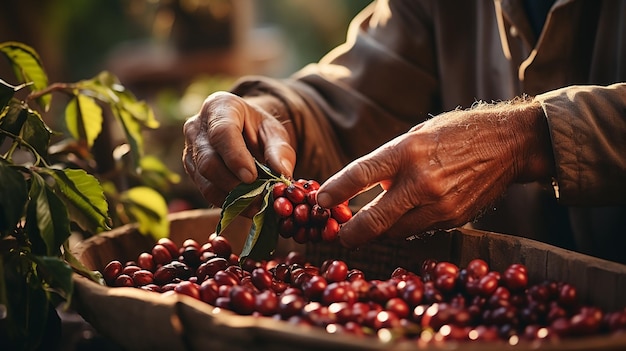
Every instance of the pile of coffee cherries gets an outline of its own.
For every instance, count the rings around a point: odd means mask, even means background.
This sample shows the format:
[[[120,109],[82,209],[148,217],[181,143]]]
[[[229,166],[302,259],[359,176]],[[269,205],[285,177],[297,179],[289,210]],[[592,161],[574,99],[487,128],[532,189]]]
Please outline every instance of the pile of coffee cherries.
[[[581,304],[578,300],[576,288],[568,283],[553,281],[529,284],[526,266],[512,263],[504,272],[493,271],[483,259],[475,259],[462,267],[447,261],[425,260],[417,273],[398,267],[385,279],[367,279],[362,271],[349,268],[345,261],[334,259],[324,261],[319,267],[306,262],[302,254],[293,251],[285,257],[258,261],[247,259],[240,261],[226,238],[212,234],[204,244],[188,238],[179,248],[171,239],[160,239],[151,249],[138,255],[136,261],[122,263],[116,260],[109,262],[103,270],[104,279],[110,287],[134,287],[164,294],[183,294],[217,307],[242,315],[271,318],[295,324],[317,326],[329,332],[363,336],[372,335],[384,340],[416,340],[421,343],[460,341],[483,341],[508,343],[553,341],[568,337],[603,334],[626,330],[626,309],[613,312],[604,312],[599,308]]]
[[[273,203],[273,209],[279,218],[278,233],[285,238],[291,238],[298,243],[315,242],[323,241],[332,242],[337,240],[340,225],[349,220],[352,216],[351,210],[346,202],[329,209],[318,206],[316,198],[316,193],[320,186],[318,182],[314,180],[299,179],[289,184],[283,183],[276,183],[272,189]]]

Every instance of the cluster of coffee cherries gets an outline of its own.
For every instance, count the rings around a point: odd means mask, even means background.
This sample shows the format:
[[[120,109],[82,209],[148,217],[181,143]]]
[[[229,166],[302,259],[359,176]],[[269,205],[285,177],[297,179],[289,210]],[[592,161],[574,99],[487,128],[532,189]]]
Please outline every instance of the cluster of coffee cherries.
[[[570,337],[626,331],[626,309],[605,313],[599,308],[582,304],[578,300],[576,288],[568,283],[552,281],[529,285],[526,267],[521,264],[512,264],[501,273],[491,269],[483,259],[475,259],[462,267],[446,261],[425,260],[416,273],[400,267],[395,269],[387,279],[367,279],[363,271],[349,267],[345,261],[330,258],[318,266],[308,263],[302,254],[293,251],[285,257],[258,261],[250,259],[239,260],[225,237],[212,234],[203,245],[189,238],[179,247],[169,239],[160,239],[151,249],[138,255],[137,260],[125,263],[115,260],[108,263],[102,272],[107,285],[133,287],[164,294],[183,294],[212,305],[242,315],[272,318],[294,324],[321,327],[328,332],[362,336],[371,335],[383,340],[416,340],[420,343],[475,341],[508,343],[554,341]]]
[[[323,241],[332,242],[337,240],[340,225],[349,220],[352,216],[351,210],[346,202],[329,209],[321,207],[317,202],[316,195],[320,186],[318,182],[314,180],[299,179],[288,184],[280,182],[275,184],[272,189],[273,209],[279,218],[278,233],[285,238],[291,238],[298,243],[315,242]]]

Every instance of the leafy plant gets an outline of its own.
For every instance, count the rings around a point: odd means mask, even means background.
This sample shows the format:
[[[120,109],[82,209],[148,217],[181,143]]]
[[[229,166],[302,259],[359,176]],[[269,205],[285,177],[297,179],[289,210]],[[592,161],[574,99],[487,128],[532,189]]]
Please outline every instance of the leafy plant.
[[[272,188],[279,182],[287,184],[291,184],[291,180],[284,176],[273,173],[267,166],[255,161],[258,173],[257,179],[253,182],[249,184],[241,183],[229,193],[222,207],[220,218],[216,230],[216,234],[220,234],[227,226],[249,206],[260,198],[261,200],[261,207],[253,217],[251,227],[239,257],[241,262],[249,257],[256,260],[266,259],[272,255],[275,250],[278,239],[278,231],[277,229],[278,219],[277,215],[272,206]]]
[[[40,348],[45,333],[60,323],[55,308],[69,305],[73,294],[72,273],[76,272],[102,283],[102,278],[98,272],[90,272],[69,251],[69,237],[74,233],[89,236],[129,222],[138,222],[140,232],[158,237],[168,236],[167,205],[160,190],[179,180],[177,175],[172,173],[157,158],[144,155],[142,129],[160,126],[151,109],[145,102],[139,101],[108,72],[102,72],[94,78],[73,83],[49,83],[40,58],[33,48],[18,42],[0,43],[0,53],[8,59],[18,81],[15,86],[0,78],[0,349],[30,350]],[[64,125],[65,132],[55,131],[45,119]],[[116,145],[112,140],[117,131],[123,141]],[[61,98],[57,105],[56,96]]]

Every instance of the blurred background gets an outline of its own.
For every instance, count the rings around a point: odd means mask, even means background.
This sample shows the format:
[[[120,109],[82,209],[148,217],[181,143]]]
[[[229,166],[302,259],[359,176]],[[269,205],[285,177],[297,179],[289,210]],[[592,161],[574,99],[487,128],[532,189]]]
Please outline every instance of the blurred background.
[[[89,1],[78,0],[11,0],[0,3],[0,42],[17,41],[33,47],[40,55],[50,82],[73,82],[94,77],[103,70],[111,71],[134,94],[151,105],[161,126],[146,135],[146,153],[160,157],[172,171],[181,174],[181,182],[167,196],[173,210],[207,206],[185,175],[181,162],[183,144],[182,125],[186,118],[196,113],[205,97],[213,91],[228,89],[237,77],[248,74],[260,74],[275,77],[285,77],[307,63],[316,61],[332,48],[343,42],[350,19],[371,1],[367,0],[96,0]],[[0,78],[12,84],[13,75],[4,61],[0,63]]]
[[[328,51],[344,41],[349,21],[371,1],[369,0],[91,0],[11,0],[0,2],[0,42],[15,41],[31,46],[38,52],[49,79],[49,83],[61,82],[70,83],[94,77],[104,70],[111,72],[138,98],[147,102],[153,109],[161,127],[145,132],[146,154],[157,156],[173,171],[179,174],[181,181],[165,194],[171,212],[208,206],[184,172],[181,161],[183,145],[182,126],[186,119],[197,112],[206,96],[215,91],[228,89],[239,76],[250,74],[259,74],[278,78],[287,76],[306,64],[318,60]],[[60,310],[63,327],[62,350],[101,350],[118,351],[119,347],[99,335],[78,314]],[[0,59],[0,79],[12,84],[17,83],[7,61]],[[44,117],[48,125],[61,128],[63,108],[54,113],[54,96],[52,114]]]

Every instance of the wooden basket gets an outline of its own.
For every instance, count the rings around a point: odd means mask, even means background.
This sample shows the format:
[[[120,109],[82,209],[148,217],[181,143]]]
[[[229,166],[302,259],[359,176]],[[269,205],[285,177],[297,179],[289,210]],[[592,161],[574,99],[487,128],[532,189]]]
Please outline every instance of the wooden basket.
[[[599,336],[562,340],[557,343],[521,343],[513,347],[497,343],[468,342],[422,345],[409,339],[389,344],[372,337],[361,338],[327,333],[320,328],[298,326],[264,317],[240,316],[183,295],[163,295],[134,288],[113,288],[102,286],[76,274],[74,274],[75,289],[74,308],[99,332],[129,350],[333,350],[479,350],[500,350],[504,347],[518,350],[626,350],[626,335]],[[609,311],[626,307],[626,266],[594,258],[527,239],[481,231],[460,229],[438,234],[423,240],[378,242],[356,251],[349,251],[336,246],[316,245],[299,246],[313,264],[319,265],[326,258],[342,258],[352,267],[364,270],[368,279],[388,277],[396,267],[401,266],[415,271],[420,263],[426,258],[451,261],[462,266],[474,258],[484,258],[493,269],[501,271],[512,263],[522,263],[526,265],[531,283],[551,279],[568,282],[576,286],[581,300]],[[154,242],[151,238],[139,234],[134,225],[128,225],[93,237],[78,244],[72,251],[91,270],[100,270],[113,259],[134,260],[142,252],[151,248]],[[171,215],[171,238],[179,244],[189,237],[203,243],[214,230],[219,219],[219,209],[187,211]],[[235,250],[240,250],[249,227],[249,220],[242,219],[229,226],[224,234],[230,239]]]

